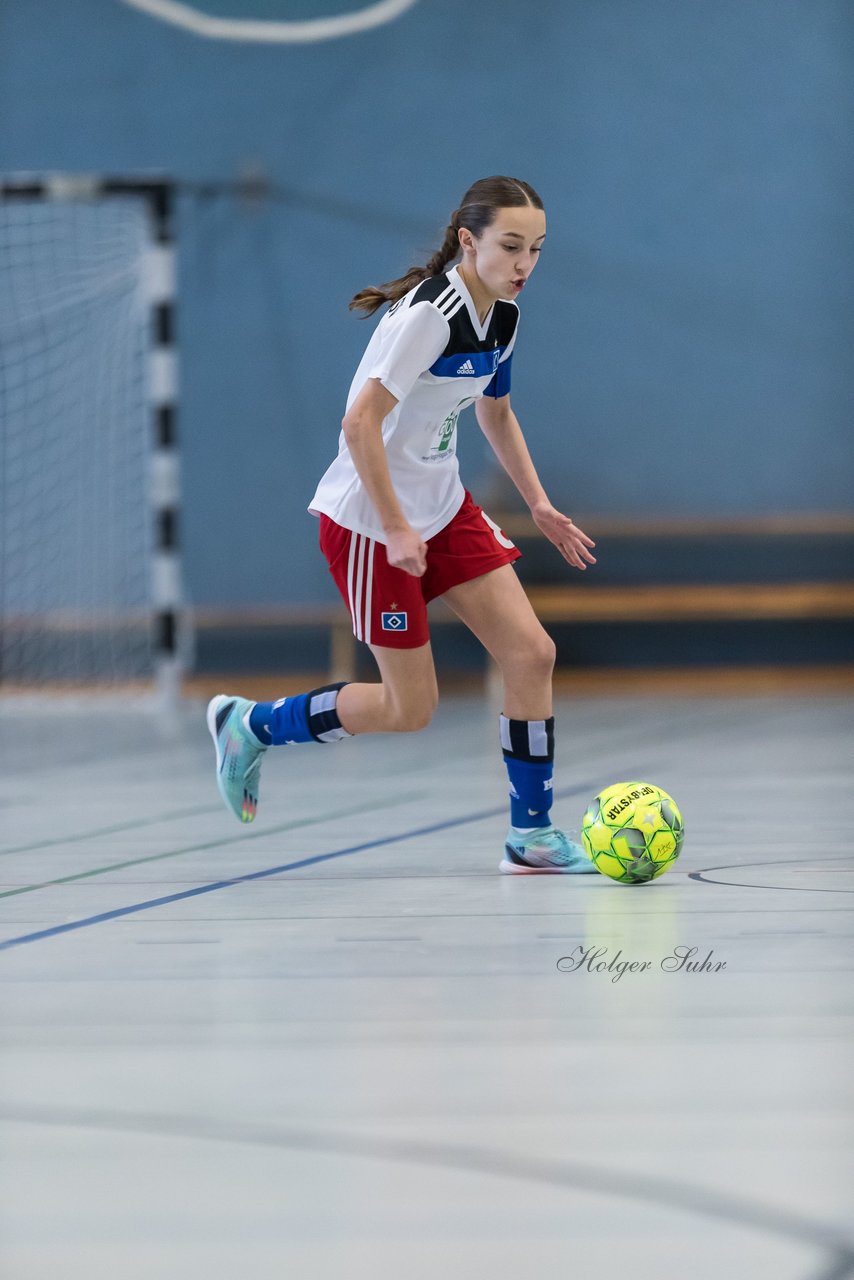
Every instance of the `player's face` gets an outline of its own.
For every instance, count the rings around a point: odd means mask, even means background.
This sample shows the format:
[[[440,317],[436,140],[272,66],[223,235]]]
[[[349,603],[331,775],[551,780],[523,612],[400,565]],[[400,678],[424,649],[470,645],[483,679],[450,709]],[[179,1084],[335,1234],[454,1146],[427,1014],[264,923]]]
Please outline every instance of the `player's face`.
[[[522,291],[537,263],[546,230],[544,211],[528,206],[498,209],[493,223],[477,239],[468,233],[463,248],[465,265],[473,267],[481,286],[494,299],[516,299]]]

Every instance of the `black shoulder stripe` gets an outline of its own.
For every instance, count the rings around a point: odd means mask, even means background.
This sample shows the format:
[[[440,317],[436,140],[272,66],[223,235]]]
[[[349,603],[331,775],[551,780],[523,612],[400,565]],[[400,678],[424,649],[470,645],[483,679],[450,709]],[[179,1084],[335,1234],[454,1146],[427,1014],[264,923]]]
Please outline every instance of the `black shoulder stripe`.
[[[446,318],[449,318],[459,307],[463,305],[463,298],[454,290],[449,297],[437,304],[438,308]]]
[[[448,279],[447,274],[442,274],[423,281],[417,288],[412,297],[410,306],[418,302],[427,301],[435,303],[449,288],[453,288]]]

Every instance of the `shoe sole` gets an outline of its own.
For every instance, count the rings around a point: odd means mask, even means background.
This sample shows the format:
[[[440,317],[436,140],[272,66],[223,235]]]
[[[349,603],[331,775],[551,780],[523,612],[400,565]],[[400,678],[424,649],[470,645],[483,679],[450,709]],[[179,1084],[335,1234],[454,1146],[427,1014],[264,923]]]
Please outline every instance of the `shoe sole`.
[[[206,714],[206,720],[208,728],[214,743],[216,755],[217,778],[219,779],[222,763],[222,757],[216,727],[216,717],[219,709],[224,703],[234,700],[225,695],[217,695],[208,702]]]
[[[550,866],[542,866],[522,865],[505,857],[499,865],[499,871],[505,874],[527,875],[532,874],[560,874],[564,875],[581,874],[589,874],[588,867],[569,868]],[[591,863],[590,870],[598,871],[595,865]]]
[[[499,870],[505,874],[519,874],[523,875],[536,874],[573,874],[569,868],[550,865],[533,865],[516,861],[520,855],[508,845],[505,848],[505,856],[499,865]]]
[[[507,874],[525,875],[534,874],[567,874],[568,872],[562,868],[552,867],[547,867],[521,866],[504,858],[499,865],[500,872]]]

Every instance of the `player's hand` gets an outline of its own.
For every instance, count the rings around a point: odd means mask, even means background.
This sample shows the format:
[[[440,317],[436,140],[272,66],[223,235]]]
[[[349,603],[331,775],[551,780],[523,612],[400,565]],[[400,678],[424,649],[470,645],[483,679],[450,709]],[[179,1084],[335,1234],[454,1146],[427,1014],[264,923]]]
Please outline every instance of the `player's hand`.
[[[581,570],[585,570],[588,564],[595,564],[596,560],[589,549],[595,547],[595,543],[574,524],[570,518],[562,514],[549,504],[545,503],[533,508],[531,512],[534,522],[539,530],[557,548],[568,563]]]
[[[416,530],[409,527],[387,535],[386,552],[389,565],[401,569],[413,576],[420,577],[426,572],[427,562],[426,563],[427,548],[426,544]]]

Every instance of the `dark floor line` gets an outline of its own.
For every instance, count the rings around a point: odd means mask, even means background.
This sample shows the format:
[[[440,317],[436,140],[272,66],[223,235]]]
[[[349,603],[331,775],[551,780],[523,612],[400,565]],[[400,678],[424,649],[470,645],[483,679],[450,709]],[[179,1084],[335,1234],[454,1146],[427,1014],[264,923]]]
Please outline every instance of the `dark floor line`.
[[[370,812],[376,806],[364,803],[324,815],[314,815],[251,831],[244,826],[236,834],[232,823],[232,834],[215,840],[173,849],[157,854],[127,860],[40,882],[28,884],[0,891],[0,899],[17,896],[42,889],[93,878],[116,871],[170,859],[188,854],[264,838],[272,835],[286,833],[302,828]],[[405,800],[420,799],[426,793],[412,792],[395,797],[394,808]]]
[[[0,1120],[51,1126],[67,1126],[116,1134],[181,1138],[211,1142],[233,1143],[313,1154],[350,1157],[459,1171],[531,1183],[563,1187],[654,1205],[666,1211],[676,1209],[827,1250],[832,1254],[832,1268],[816,1280],[846,1280],[854,1264],[854,1242],[832,1225],[822,1223],[792,1211],[729,1195],[709,1187],[688,1185],[684,1178],[671,1179],[664,1176],[610,1168],[603,1165],[524,1155],[511,1150],[423,1139],[389,1138],[374,1135],[320,1131],[300,1127],[158,1113],[127,1114],[86,1108],[38,1106],[0,1107]]]
[[[787,866],[799,866],[810,869],[804,858],[798,859],[779,859],[746,863],[724,864],[688,873],[688,878],[699,882],[730,887],[759,889],[803,893],[853,894],[854,889],[836,888],[829,889],[806,886],[792,886],[768,884],[754,884],[742,882],[733,882],[712,878],[710,873],[721,870],[742,870],[750,868],[765,867],[781,868]],[[838,855],[835,860],[844,861],[848,855]],[[834,856],[828,857],[823,860],[834,861]]]
[[[222,811],[222,806],[210,804],[168,812],[154,817],[138,819],[73,835],[54,838],[8,848],[0,850],[0,857],[19,853],[32,852],[61,845],[66,845],[114,834],[131,831],[173,820],[210,814]]]
[[[277,875],[384,846],[506,814],[506,805],[364,842],[325,854],[318,855],[235,877],[209,883],[186,890],[118,908],[95,915],[0,941],[0,951],[100,924],[132,914]],[[565,788],[554,793],[556,798],[589,793],[593,784],[586,782],[571,788]]]
[[[821,1273],[810,1278],[810,1280],[849,1280],[854,1274],[854,1253],[842,1252],[832,1260],[829,1271],[822,1267]]]

